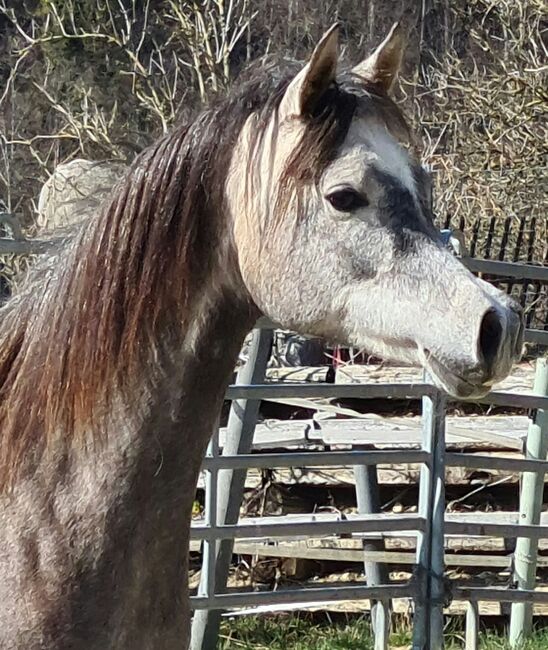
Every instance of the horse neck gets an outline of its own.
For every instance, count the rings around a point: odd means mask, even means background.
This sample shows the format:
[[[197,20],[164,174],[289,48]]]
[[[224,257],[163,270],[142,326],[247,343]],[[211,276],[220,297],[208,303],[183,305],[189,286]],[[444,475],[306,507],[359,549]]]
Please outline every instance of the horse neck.
[[[8,538],[3,546],[12,552],[0,557],[0,600],[13,603],[0,614],[0,629],[11,629],[23,615],[26,629],[40,630],[42,647],[58,648],[59,629],[78,628],[79,632],[96,636],[94,643],[79,645],[69,635],[67,648],[142,648],[154,638],[166,648],[183,647],[186,630],[184,619],[187,577],[186,558],[192,505],[198,473],[208,439],[217,424],[222,401],[244,337],[255,317],[247,307],[220,296],[203,302],[207,307],[189,323],[188,332],[179,348],[165,351],[166,360],[156,359],[155,363],[165,363],[163,378],[152,386],[143,380],[137,416],[131,416],[126,407],[111,415],[106,430],[106,439],[92,451],[74,451],[60,459],[43,461],[35,474],[17,489],[12,504],[3,510]],[[14,556],[24,561],[30,541],[33,554],[32,566],[41,568],[22,579],[13,567]],[[44,613],[44,583],[48,589],[47,609]],[[23,601],[27,604],[24,613],[15,604]],[[43,554],[38,539],[48,541]],[[13,647],[35,647],[31,642]],[[25,530],[25,545],[18,539]],[[105,638],[96,637],[105,628]],[[20,584],[21,594],[14,594]]]

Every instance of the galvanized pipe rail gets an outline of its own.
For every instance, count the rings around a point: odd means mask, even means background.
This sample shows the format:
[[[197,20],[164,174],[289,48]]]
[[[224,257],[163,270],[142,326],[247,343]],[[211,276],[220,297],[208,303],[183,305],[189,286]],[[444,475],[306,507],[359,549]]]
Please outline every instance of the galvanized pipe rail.
[[[539,526],[543,500],[545,468],[536,467],[523,472],[520,496],[520,523],[522,527]],[[514,579],[517,587],[523,590],[531,590],[535,587],[538,549],[538,538],[524,534],[517,539],[514,557]],[[531,418],[526,442],[525,453],[528,459],[534,459],[539,464],[546,459],[548,448],[548,409],[536,409]],[[533,609],[532,602],[512,603],[509,639],[512,647],[519,646],[532,631]],[[537,362],[537,369],[534,386],[534,393],[548,395],[548,359],[542,359]]]
[[[315,521],[312,516],[308,521],[274,523],[262,524],[258,522],[221,525],[195,524],[192,528],[191,539],[198,540],[242,539],[260,539],[274,537],[290,537],[303,536],[307,537],[337,535],[347,535],[353,533],[373,533],[411,531],[423,532],[426,528],[426,519],[419,515],[397,514],[383,514],[362,515],[351,519],[342,519],[331,521]],[[500,536],[504,535],[501,525],[491,524],[496,531],[500,531]],[[469,529],[480,530],[479,525],[472,525]],[[537,527],[531,529],[536,531]]]
[[[219,456],[214,459],[207,457],[203,460],[202,469],[209,470],[213,467],[219,469],[282,468],[299,467],[309,467],[319,464],[326,466],[351,466],[356,464],[374,466],[378,464],[403,463],[429,463],[429,454],[423,450],[381,451],[371,451],[351,451],[307,452],[290,452],[245,454],[232,456],[228,455]]]
[[[433,396],[427,395],[423,398],[423,426],[422,449],[430,455],[430,461],[422,465],[419,489],[419,513],[425,520],[425,529],[418,538],[416,559],[417,563],[418,595],[415,599],[415,617],[413,633],[413,650],[436,650],[443,647],[443,604],[447,600],[443,576],[444,564],[445,463],[445,420],[446,398],[437,390]]]
[[[389,399],[420,399],[425,396],[434,396],[437,391],[433,385],[418,382],[411,384],[402,383],[370,384],[336,384],[324,383],[302,384],[285,382],[280,384],[232,385],[228,388],[225,399],[268,399],[273,400],[287,398],[324,399],[328,398]],[[548,409],[548,396],[540,396],[533,393],[515,393],[500,391],[494,391],[481,398],[472,400],[477,403],[520,408],[525,410],[541,408]]]
[[[364,462],[353,465],[357,507],[359,515],[368,515],[380,513],[381,507],[377,471],[377,466],[368,462],[371,458],[365,458]],[[370,604],[372,629],[374,638],[374,650],[388,650],[388,644],[390,632],[391,600],[371,600]],[[364,539],[362,541],[362,549],[364,553],[364,569],[367,585],[372,587],[389,583],[389,573],[386,565],[369,559],[368,552],[373,551],[385,551],[384,539]]]
[[[217,594],[207,597],[193,597],[191,601],[194,609],[225,610],[268,605],[299,604],[305,604],[372,599],[379,600],[401,598],[413,598],[416,592],[415,588],[411,583],[400,585],[395,584],[372,587],[364,585],[310,588],[302,589],[288,589],[264,592],[244,592]]]

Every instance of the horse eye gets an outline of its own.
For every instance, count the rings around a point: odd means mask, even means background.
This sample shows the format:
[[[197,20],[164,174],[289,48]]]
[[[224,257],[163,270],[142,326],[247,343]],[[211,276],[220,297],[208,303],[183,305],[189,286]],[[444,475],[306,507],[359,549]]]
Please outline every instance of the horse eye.
[[[365,196],[350,188],[345,188],[340,190],[337,190],[326,196],[327,201],[338,211],[345,212],[351,212],[363,207],[365,207],[369,204],[367,199]]]

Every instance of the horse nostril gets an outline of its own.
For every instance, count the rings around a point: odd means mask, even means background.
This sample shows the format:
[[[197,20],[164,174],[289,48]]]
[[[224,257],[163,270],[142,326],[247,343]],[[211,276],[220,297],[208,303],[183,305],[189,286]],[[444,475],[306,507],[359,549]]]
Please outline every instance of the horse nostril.
[[[480,326],[479,343],[479,352],[485,363],[487,371],[490,372],[499,351],[503,329],[498,314],[493,310],[488,310],[483,318]]]

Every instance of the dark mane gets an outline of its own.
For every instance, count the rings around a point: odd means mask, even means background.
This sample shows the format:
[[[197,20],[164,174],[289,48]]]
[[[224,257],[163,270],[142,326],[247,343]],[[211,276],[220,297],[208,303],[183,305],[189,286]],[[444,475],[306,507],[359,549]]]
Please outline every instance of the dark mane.
[[[0,311],[0,488],[11,485],[27,458],[32,465],[47,447],[55,442],[84,444],[102,435],[97,420],[97,408],[104,405],[113,387],[131,404],[131,379],[143,369],[166,335],[181,341],[191,314],[191,299],[207,281],[207,273],[226,245],[224,194],[226,175],[237,138],[249,114],[259,113],[260,134],[281,99],[294,70],[289,65],[283,73],[271,67],[252,74],[223,101],[197,115],[189,124],[179,125],[138,156],[126,176],[119,182],[96,218],[78,227],[54,261],[39,261],[20,293]],[[307,131],[292,156],[284,177],[287,192],[317,177],[343,141],[359,101],[356,94],[334,84],[316,114],[309,117]],[[392,103],[373,94],[366,100],[381,112]]]

